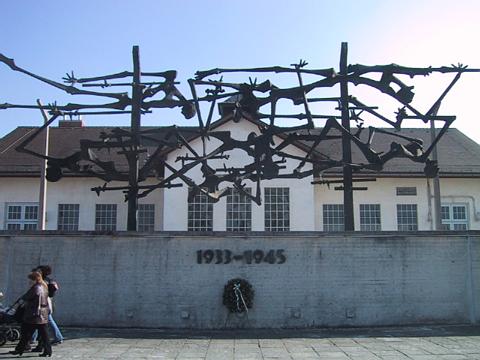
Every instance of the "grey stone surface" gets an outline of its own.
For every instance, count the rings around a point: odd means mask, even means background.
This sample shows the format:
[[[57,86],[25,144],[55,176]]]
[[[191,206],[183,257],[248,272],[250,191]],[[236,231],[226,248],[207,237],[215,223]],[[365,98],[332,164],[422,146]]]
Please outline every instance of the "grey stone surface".
[[[12,301],[27,289],[26,274],[33,266],[50,263],[61,288],[56,299],[55,318],[59,324],[71,326],[208,329],[239,328],[290,328],[403,325],[429,323],[480,323],[480,231],[463,232],[435,232],[329,233],[291,232],[282,234],[254,233],[245,234],[219,233],[155,233],[151,234],[117,233],[111,234],[42,232],[29,234],[0,234],[0,290]],[[251,283],[255,291],[254,303],[247,317],[231,315],[222,303],[223,289],[228,280],[238,277],[245,278]],[[277,257],[274,264],[265,261],[248,263],[245,258],[217,264],[217,257],[210,263],[197,263],[197,251],[213,249],[215,253],[229,250],[233,256],[258,249],[266,253],[283,249],[287,260],[283,263]],[[352,341],[346,341],[337,345],[346,350]],[[441,351],[436,346],[429,344],[426,350]],[[271,351],[271,356],[284,356]]]
[[[429,327],[375,328],[366,328],[302,330],[249,330],[200,332],[196,331],[175,331],[147,329],[93,329],[71,328],[63,329],[66,339],[64,343],[53,347],[53,359],[147,359],[170,360],[271,360],[275,359],[302,360],[324,359],[330,360],[480,360],[480,327],[464,326],[435,326]],[[12,359],[18,357],[9,355],[8,351],[13,349],[14,343],[8,343],[0,349],[0,359]],[[22,358],[37,358],[38,353],[25,353]]]

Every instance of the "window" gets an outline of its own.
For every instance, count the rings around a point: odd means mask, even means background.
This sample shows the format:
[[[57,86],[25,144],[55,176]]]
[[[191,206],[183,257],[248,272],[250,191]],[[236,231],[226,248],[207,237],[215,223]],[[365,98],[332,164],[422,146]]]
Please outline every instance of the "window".
[[[153,232],[155,224],[155,204],[138,204],[138,219],[137,228],[139,232]]]
[[[442,223],[442,227],[446,230],[468,230],[468,213],[466,204],[443,204],[441,208]]]
[[[57,229],[64,231],[77,231],[79,223],[79,204],[58,204],[58,216]]]
[[[36,230],[38,225],[38,204],[32,203],[28,203],[22,204],[16,203],[18,204],[7,204],[6,219],[6,229],[11,230]]]
[[[360,223],[361,231],[381,231],[381,217],[380,204],[360,204]]]
[[[414,231],[418,230],[417,204],[397,204],[397,222],[399,231]]]
[[[344,231],[344,209],[343,204],[323,204],[323,225],[324,231]]]
[[[289,188],[265,188],[265,203],[264,207],[265,211],[265,231],[274,231],[272,232],[286,231],[290,231],[289,206]]]
[[[396,187],[396,195],[399,196],[415,196],[417,195],[417,191],[416,187]]]
[[[188,207],[188,231],[213,231],[213,200],[209,198],[205,193],[201,193],[193,196],[192,200],[189,200]]]
[[[227,195],[226,220],[226,231],[251,231],[251,226],[252,210],[251,199],[246,195],[242,193],[235,189],[231,189]],[[243,190],[249,194],[251,193],[251,189],[247,188]]]
[[[102,231],[109,231],[116,230],[117,218],[117,204],[96,204],[95,225],[95,230]]]

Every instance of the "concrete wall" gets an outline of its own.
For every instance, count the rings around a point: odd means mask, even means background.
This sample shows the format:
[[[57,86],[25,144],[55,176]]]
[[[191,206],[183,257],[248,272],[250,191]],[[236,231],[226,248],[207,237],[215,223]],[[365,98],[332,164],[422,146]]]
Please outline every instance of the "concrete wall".
[[[220,232],[203,234],[175,233],[134,234],[126,233],[107,235],[88,233],[62,234],[53,232],[24,234],[0,233],[0,290],[7,294],[9,303],[27,289],[26,274],[34,265],[50,263],[61,288],[56,299],[56,319],[60,325],[159,327],[179,328],[272,327],[357,326],[433,323],[478,323],[480,319],[480,231],[461,232],[351,233],[326,234],[310,232],[233,234]],[[228,264],[197,264],[197,250],[230,250],[234,256],[250,250],[283,250],[287,260],[281,265],[276,257],[274,263],[246,264],[244,260],[233,260]],[[255,289],[254,304],[247,317],[232,316],[222,304],[222,291],[227,281],[237,277],[247,279]]]

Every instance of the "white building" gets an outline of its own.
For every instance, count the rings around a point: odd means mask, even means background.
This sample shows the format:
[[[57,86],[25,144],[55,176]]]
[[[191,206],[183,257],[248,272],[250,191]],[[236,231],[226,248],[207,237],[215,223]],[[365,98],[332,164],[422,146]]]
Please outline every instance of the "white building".
[[[233,193],[213,203],[204,196],[197,195],[189,204],[187,186],[155,190],[147,197],[139,200],[139,231],[336,231],[343,230],[343,192],[334,189],[338,184],[329,186],[310,183],[319,179],[340,179],[340,169],[299,179],[279,179],[262,181],[262,205],[258,206],[243,196]],[[357,186],[366,186],[368,190],[354,192],[355,229],[365,231],[394,230],[433,230],[433,182],[425,177],[422,164],[414,163],[407,159],[396,159],[387,163],[381,173],[363,173],[358,176],[376,178],[375,182],[361,183]],[[47,184],[46,230],[86,230],[119,231],[126,230],[127,206],[120,191],[105,192],[98,196],[91,188],[104,184],[99,178],[66,174],[60,181]],[[452,230],[480,229],[480,146],[455,129],[449,129],[438,145],[442,210],[442,216],[445,227]],[[37,229],[41,160],[16,151],[15,147],[36,128],[19,127],[0,140],[0,229],[11,230]],[[50,156],[64,157],[79,150],[79,139],[97,139],[101,131],[108,132],[111,128],[80,126],[80,122],[64,122],[61,126],[50,128]],[[235,123],[230,114],[215,123],[215,131],[231,131],[233,139],[245,140],[250,132],[259,132],[258,123],[245,119]],[[247,160],[242,150],[234,150],[231,155],[227,166],[244,166]],[[429,141],[429,129],[403,129],[402,133]],[[187,154],[183,147],[167,154],[167,162],[178,169],[177,157]],[[339,158],[339,141],[323,145],[322,152]],[[284,151],[302,157],[305,153],[305,144],[297,143],[288,146]],[[377,134],[374,143],[387,149],[392,140]],[[200,138],[189,138],[190,145],[199,152],[202,146]],[[42,152],[42,138],[37,138],[30,148]],[[200,183],[200,171],[194,169],[187,175]],[[296,161],[290,159],[284,164],[289,170],[297,166]],[[216,160],[209,166],[221,168],[224,160]],[[160,180],[152,176],[147,183],[154,184]],[[218,145],[213,139],[207,146],[212,148]],[[354,147],[354,158],[360,154]],[[255,184],[251,184],[251,191],[255,192]]]

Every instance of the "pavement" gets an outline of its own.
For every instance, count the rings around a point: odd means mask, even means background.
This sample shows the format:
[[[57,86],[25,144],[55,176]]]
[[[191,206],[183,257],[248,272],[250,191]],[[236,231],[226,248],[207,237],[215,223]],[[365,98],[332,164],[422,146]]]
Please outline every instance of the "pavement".
[[[199,331],[143,329],[62,328],[66,340],[61,344],[53,347],[53,359],[119,359],[206,360],[277,360],[281,359],[298,360],[323,359],[340,360],[397,360],[401,359],[422,360],[441,360],[480,359],[480,326],[432,326],[365,328],[289,330],[233,330]],[[15,343],[8,343],[0,348],[0,360],[18,358],[7,353],[14,348]],[[22,359],[37,358],[39,353],[24,353]]]

